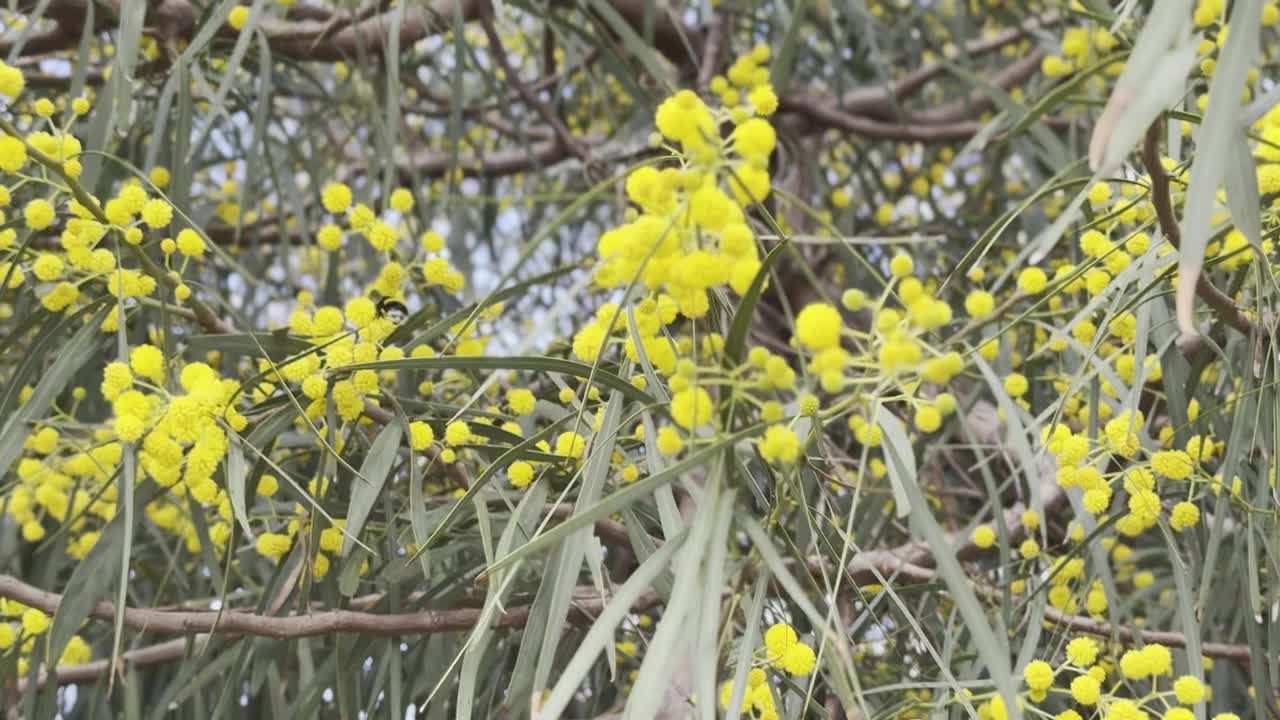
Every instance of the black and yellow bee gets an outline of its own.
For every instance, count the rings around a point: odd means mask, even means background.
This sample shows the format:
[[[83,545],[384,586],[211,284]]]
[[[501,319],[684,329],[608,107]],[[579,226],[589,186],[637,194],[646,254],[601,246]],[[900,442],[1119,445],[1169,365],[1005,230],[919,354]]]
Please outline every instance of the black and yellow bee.
[[[395,298],[383,297],[377,301],[377,309],[378,315],[396,324],[403,322],[409,315],[406,305]]]

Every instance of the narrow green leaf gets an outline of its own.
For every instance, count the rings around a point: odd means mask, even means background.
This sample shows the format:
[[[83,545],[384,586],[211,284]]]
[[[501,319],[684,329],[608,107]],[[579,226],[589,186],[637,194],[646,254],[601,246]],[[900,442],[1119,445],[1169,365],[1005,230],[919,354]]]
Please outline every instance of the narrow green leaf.
[[[905,429],[900,420],[887,409],[879,408],[875,420],[883,432],[885,440],[883,444],[888,467],[891,486],[894,498],[897,518],[906,517],[911,511],[911,499],[905,487],[905,482],[913,482],[917,474],[914,453]]]
[[[101,307],[85,323],[59,350],[53,362],[37,384],[28,400],[13,413],[0,431],[0,472],[6,472],[18,457],[35,421],[46,412],[53,401],[80,368],[91,358],[97,355],[91,350],[101,337],[99,326],[111,307]]]
[[[563,374],[585,379],[593,379],[606,388],[620,392],[625,398],[649,405],[655,404],[653,398],[617,375],[591,365],[571,360],[548,357],[495,356],[481,357],[446,356],[429,358],[410,358],[350,364],[341,368],[342,372],[352,372],[363,369],[382,370],[517,370]]]
[[[714,458],[717,453],[760,431],[760,427],[753,426],[720,440],[691,454],[683,460],[662,471],[640,479],[605,497],[591,507],[579,511],[559,525],[539,535],[505,558],[500,559],[485,571],[484,575],[490,575],[532,555],[557,545],[568,535],[635,502]]]
[[[1010,717],[1019,720],[1022,715],[1017,703],[1017,683],[1013,678],[1007,642],[998,640],[974,591],[969,577],[957,560],[952,545],[934,517],[914,474],[903,474],[908,467],[904,462],[890,462],[888,470],[892,479],[896,474],[895,489],[901,487],[910,502],[911,525],[933,551],[939,574],[946,583],[973,639],[981,659],[1003,697]],[[900,421],[885,410],[878,414],[884,434],[884,445],[887,457],[913,457],[913,452]],[[884,416],[892,418],[887,424]]]
[[[560,717],[594,664],[597,656],[613,642],[615,630],[630,613],[632,605],[650,587],[654,580],[670,563],[678,550],[683,546],[686,533],[682,533],[666,543],[646,561],[638,567],[613,597],[592,625],[586,636],[580,642],[573,656],[561,672],[560,676],[540,711],[544,717]]]
[[[253,536],[246,509],[246,490],[247,468],[239,437],[233,433],[228,433],[228,451],[225,470],[228,494],[234,514],[247,537]]]
[[[1238,0],[1232,10],[1232,29],[1221,52],[1210,87],[1208,103],[1202,124],[1197,128],[1195,136],[1196,151],[1185,196],[1178,270],[1177,317],[1183,333],[1194,332],[1193,308],[1195,288],[1204,260],[1205,249],[1208,243],[1218,186],[1225,178],[1228,159],[1232,157],[1232,143],[1239,135],[1240,96],[1245,87],[1248,71],[1258,53],[1260,28],[1261,0]],[[1242,170],[1254,174],[1253,162],[1249,162]],[[1256,203],[1251,212],[1257,214]]]
[[[395,461],[402,434],[402,426],[398,423],[388,423],[375,438],[361,466],[360,475],[365,481],[357,481],[353,482],[341,554],[347,555],[356,537],[360,534],[376,500],[380,494]]]

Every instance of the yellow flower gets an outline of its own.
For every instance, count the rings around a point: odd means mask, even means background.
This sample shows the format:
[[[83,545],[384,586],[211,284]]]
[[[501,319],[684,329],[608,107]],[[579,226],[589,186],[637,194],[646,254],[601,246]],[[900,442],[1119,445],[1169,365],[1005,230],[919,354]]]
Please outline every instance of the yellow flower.
[[[1174,683],[1174,691],[1179,703],[1190,705],[1201,702],[1205,696],[1205,689],[1202,683],[1194,676],[1186,675],[1177,679]]]
[[[840,342],[841,331],[844,325],[842,317],[836,308],[826,303],[812,303],[803,308],[796,318],[796,336],[800,343],[812,351],[819,351],[838,346]]]
[[[794,676],[804,676],[812,673],[816,665],[816,655],[812,647],[804,643],[797,642],[791,645],[782,659],[782,668],[788,673]]]
[[[249,17],[251,9],[247,6],[241,5],[236,5],[230,12],[228,18],[228,23],[233,29],[238,31],[242,30],[245,26]]]
[[[1028,688],[1034,691],[1043,691],[1047,690],[1052,686],[1054,677],[1054,672],[1051,666],[1046,662],[1042,660],[1035,660],[1027,665],[1023,672],[1023,676]]]
[[[791,648],[799,642],[797,633],[793,627],[785,623],[777,623],[767,629],[764,636],[764,642],[770,661],[776,664],[780,663]]]
[[[909,254],[901,253],[894,256],[890,262],[890,271],[894,278],[903,278],[911,275],[914,269],[914,260]]]
[[[1030,295],[1035,295],[1043,292],[1047,285],[1048,280],[1044,271],[1039,268],[1034,267],[1030,267],[1020,271],[1017,281],[1018,288],[1025,294]]]
[[[292,540],[288,535],[266,532],[258,536],[256,546],[258,553],[277,562],[291,549]]]
[[[180,253],[189,257],[199,257],[204,255],[206,247],[204,240],[198,233],[188,228],[180,231],[176,239],[177,248]]]
[[[414,199],[412,194],[407,188],[398,188],[391,193],[389,200],[389,206],[393,209],[401,213],[406,213],[412,210],[414,206]]]
[[[47,631],[51,624],[51,618],[40,610],[32,608],[28,608],[23,613],[21,617],[22,626],[25,632],[30,635],[40,635]]]
[[[428,423],[421,421],[415,421],[410,424],[410,437],[411,447],[416,451],[422,451],[431,446],[434,441],[434,433],[431,427]]]
[[[671,426],[664,426],[658,429],[656,444],[659,451],[662,455],[672,456],[678,454],[683,447],[684,443],[683,439],[678,430]]]
[[[1076,702],[1085,705],[1096,705],[1101,695],[1101,686],[1098,680],[1087,674],[1078,676],[1072,680],[1070,688],[1072,697]]]
[[[982,290],[973,290],[967,296],[965,300],[965,310],[972,318],[981,318],[990,314],[994,308],[994,298],[989,292]]]
[[[1096,661],[1099,651],[1099,646],[1094,639],[1087,637],[1077,637],[1069,642],[1066,649],[1067,658],[1075,665],[1082,668],[1090,666]]]
[[[48,228],[52,223],[55,217],[55,211],[53,207],[48,201],[41,199],[34,199],[27,203],[24,209],[24,219],[28,227],[35,230],[42,230]]]
[[[274,475],[264,474],[259,480],[256,490],[256,494],[263,497],[272,497],[278,492],[279,486],[278,480]]]
[[[1200,512],[1198,508],[1194,503],[1187,501],[1181,501],[1172,508],[1170,516],[1170,525],[1176,531],[1182,531],[1196,526],[1199,522]]]
[[[576,432],[568,431],[558,435],[555,445],[555,454],[570,457],[574,459],[581,459],[584,454],[586,441],[584,437]]]
[[[671,399],[671,415],[676,424],[687,430],[693,430],[710,422],[714,408],[712,400],[708,392],[699,386],[695,388],[687,388],[676,393]]]
[[[324,186],[322,190],[322,204],[329,213],[336,214],[343,213],[351,207],[352,195],[350,188],[343,183],[331,183]]]
[[[756,442],[762,457],[769,463],[786,465],[795,463],[799,457],[800,445],[799,439],[795,432],[788,428],[780,425],[773,425],[767,429],[763,437]]]
[[[469,426],[466,421],[452,421],[446,425],[445,434],[445,443],[453,448],[470,442],[472,438],[472,434]]]
[[[170,223],[173,213],[172,207],[164,199],[154,198],[147,201],[142,210],[141,215],[143,222],[149,227],[155,229],[166,226]]]

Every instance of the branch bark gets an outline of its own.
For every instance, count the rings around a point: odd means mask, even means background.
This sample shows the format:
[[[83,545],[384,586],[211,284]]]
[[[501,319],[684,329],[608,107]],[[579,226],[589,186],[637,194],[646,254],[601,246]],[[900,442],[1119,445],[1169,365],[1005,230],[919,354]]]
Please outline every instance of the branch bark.
[[[279,639],[290,639],[349,632],[380,636],[423,634],[468,630],[475,626],[482,614],[480,607],[383,614],[350,610],[330,610],[308,615],[268,616],[232,611],[170,611],[142,608],[126,608],[123,613],[125,626],[137,631],[174,635],[212,634],[230,636],[255,636]],[[0,576],[0,595],[53,615],[61,604],[62,595],[45,591],[6,574]],[[610,598],[601,596],[593,587],[575,588],[571,616],[580,621],[590,621],[603,610]],[[494,619],[493,628],[523,627],[531,610],[528,606],[509,608]],[[92,608],[88,616],[97,620],[111,622],[115,616],[114,605],[104,600]],[[632,606],[636,612],[659,605],[663,599],[655,592],[647,592]]]

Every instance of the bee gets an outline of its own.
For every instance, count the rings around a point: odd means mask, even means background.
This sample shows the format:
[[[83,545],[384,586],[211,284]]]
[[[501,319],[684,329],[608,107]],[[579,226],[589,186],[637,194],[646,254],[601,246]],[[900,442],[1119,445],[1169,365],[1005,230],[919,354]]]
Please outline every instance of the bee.
[[[384,297],[377,301],[376,307],[379,317],[383,317],[395,324],[400,324],[408,317],[409,313],[405,304],[394,298]]]

